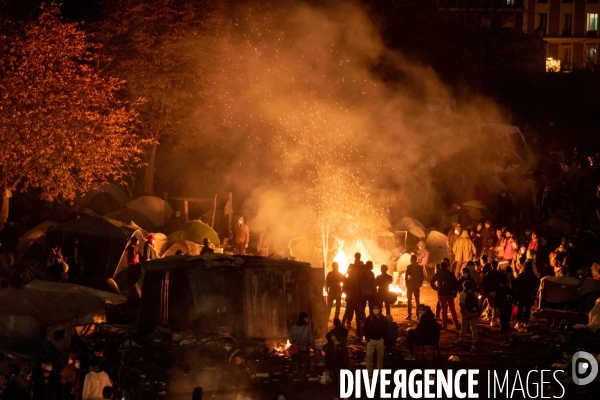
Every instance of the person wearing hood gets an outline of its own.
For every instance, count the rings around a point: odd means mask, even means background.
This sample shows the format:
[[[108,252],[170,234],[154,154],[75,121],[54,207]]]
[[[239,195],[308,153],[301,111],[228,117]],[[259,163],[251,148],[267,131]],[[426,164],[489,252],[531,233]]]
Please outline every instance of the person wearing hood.
[[[150,261],[158,258],[158,256],[154,247],[155,239],[154,235],[150,234],[147,237],[145,246],[144,247],[143,257],[144,261]]]
[[[80,374],[81,363],[77,353],[70,353],[69,355],[68,364],[63,369],[60,374],[60,379],[63,386],[63,394],[66,399],[78,399],[81,392],[81,372]]]
[[[420,305],[417,312],[420,316],[418,325],[414,328],[407,329],[406,343],[408,344],[410,355],[404,358],[409,361],[416,359],[414,355],[414,348],[418,338],[419,338],[427,343],[431,342],[438,334],[439,330],[439,324],[430,307],[426,305]]]
[[[481,231],[482,243],[482,254],[488,256],[488,260],[491,261],[494,259],[495,251],[494,253],[495,237],[495,232],[491,225],[491,221],[486,220],[483,227]]]
[[[450,260],[449,265],[453,264],[455,260],[455,256],[453,248],[457,240],[460,236],[461,230],[461,226],[457,223],[453,221],[451,229],[448,231],[447,238],[447,249],[448,255]]]
[[[106,386],[112,386],[112,385],[107,373],[102,370],[101,365],[98,359],[93,359],[89,365],[90,372],[85,377],[83,388],[83,393],[82,400],[103,400],[103,391]]]
[[[240,216],[237,223],[234,227],[233,236],[232,238],[234,242],[234,254],[239,255],[244,255],[248,247],[249,239],[249,227],[244,222],[244,217]]]
[[[312,327],[309,324],[308,314],[304,312],[301,312],[295,325],[291,329],[289,333],[289,342],[293,345],[298,345],[298,353],[292,356],[292,360],[296,363],[297,377],[295,380],[302,382],[306,381],[306,376],[310,369],[310,349],[312,348],[316,355],[317,353]]]
[[[57,373],[53,369],[53,364],[51,360],[46,360],[41,364],[41,369],[35,368],[32,372],[32,400],[58,400],[62,399],[62,385],[60,384],[60,380]]]
[[[455,271],[455,276],[458,280],[460,277],[460,273],[468,261],[471,261],[476,253],[476,249],[474,244],[472,240],[470,239],[468,230],[464,230],[461,235],[457,240],[453,247],[453,250],[455,257],[457,263]]]
[[[480,224],[479,223],[476,230],[471,230],[470,233],[470,237],[474,244],[476,249],[476,252],[475,257],[478,258],[482,255],[483,247],[483,241],[481,231],[482,225]]]
[[[225,337],[224,340],[225,359],[225,363],[229,365],[233,363],[235,358],[236,354],[241,354],[242,352],[236,344],[234,339],[231,337]]]

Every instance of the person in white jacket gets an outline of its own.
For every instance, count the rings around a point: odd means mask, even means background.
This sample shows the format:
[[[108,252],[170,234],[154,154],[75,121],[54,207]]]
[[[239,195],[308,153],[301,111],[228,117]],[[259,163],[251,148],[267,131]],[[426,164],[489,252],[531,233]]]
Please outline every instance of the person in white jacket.
[[[103,371],[98,360],[94,359],[89,363],[90,372],[85,377],[83,388],[83,393],[82,400],[100,400],[104,399],[102,392],[106,386],[113,387],[107,373]]]

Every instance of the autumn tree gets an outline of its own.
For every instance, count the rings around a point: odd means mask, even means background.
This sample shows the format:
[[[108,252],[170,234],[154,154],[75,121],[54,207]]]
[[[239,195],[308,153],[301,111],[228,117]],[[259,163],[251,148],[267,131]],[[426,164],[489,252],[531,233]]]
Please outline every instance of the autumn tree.
[[[63,23],[56,5],[43,6],[39,18],[0,35],[0,190],[2,201],[0,224],[4,223],[8,215],[8,201],[14,191],[40,187],[42,199],[51,200],[59,196],[73,198],[78,191],[84,192],[111,179],[118,179],[123,176],[125,163],[137,161],[139,140],[132,134],[138,114],[127,105],[115,97],[122,84],[120,80],[107,76],[95,69],[95,49],[86,40],[86,34],[73,23]]]
[[[203,132],[202,127],[196,116],[196,111],[204,100],[207,85],[203,71],[204,67],[211,64],[217,56],[217,40],[225,31],[228,26],[226,1],[203,1],[159,0],[148,2],[134,0],[104,1],[103,6],[106,17],[96,25],[95,33],[104,46],[102,63],[109,70],[126,81],[125,90],[130,99],[144,98],[144,103],[140,109],[141,124],[138,130],[139,134],[149,140],[142,150],[146,165],[143,184],[143,193],[154,194],[154,176],[157,148],[162,143],[174,143],[184,138],[190,141],[199,140]]]

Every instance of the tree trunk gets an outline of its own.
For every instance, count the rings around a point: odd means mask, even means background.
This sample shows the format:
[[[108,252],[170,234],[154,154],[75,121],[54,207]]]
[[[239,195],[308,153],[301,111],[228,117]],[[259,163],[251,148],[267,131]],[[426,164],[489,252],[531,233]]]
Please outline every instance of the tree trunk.
[[[0,229],[2,229],[8,218],[9,214],[9,200],[11,196],[12,198],[12,193],[10,190],[6,189],[2,191],[0,191]]]
[[[150,150],[146,155],[145,160],[147,164],[145,168],[144,181],[144,193],[150,195],[154,195],[154,182],[155,162],[157,147],[159,145],[155,143],[151,146]]]

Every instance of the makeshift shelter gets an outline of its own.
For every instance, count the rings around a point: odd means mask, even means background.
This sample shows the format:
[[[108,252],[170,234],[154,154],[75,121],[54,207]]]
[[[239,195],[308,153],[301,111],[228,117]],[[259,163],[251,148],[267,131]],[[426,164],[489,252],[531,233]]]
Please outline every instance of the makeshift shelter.
[[[29,290],[37,290],[47,292],[61,293],[84,294],[94,296],[102,300],[105,304],[114,305],[124,304],[127,300],[125,296],[84,286],[72,284],[64,283],[51,282],[39,280],[35,280],[24,286],[24,289]]]
[[[216,246],[220,245],[220,241],[216,232],[208,225],[198,220],[195,220],[184,223],[180,231],[176,231],[169,235],[169,241],[191,241],[202,245],[204,238],[207,238]]]
[[[232,257],[224,255],[207,254],[203,256],[175,256],[144,263],[142,268],[140,325],[148,331],[159,323],[182,324],[200,320],[207,330],[212,329],[221,333],[241,332],[250,338],[286,338],[290,328],[295,322],[299,313],[303,311],[308,312],[317,335],[323,336],[327,330],[327,314],[323,299],[323,269],[312,268],[308,263],[249,256]]]
[[[145,215],[141,212],[137,210],[130,208],[124,208],[119,210],[108,213],[106,217],[116,220],[120,221],[128,225],[132,225],[134,224],[138,226],[147,232],[151,232],[155,227],[154,223]]]
[[[71,339],[75,325],[84,325],[103,322],[105,318],[104,306],[105,301],[93,295],[82,293],[61,293],[33,290],[1,289],[0,294],[0,324],[4,329],[5,336],[16,337],[25,337],[50,340],[59,349],[69,350],[71,343]]]
[[[84,265],[84,283],[89,286],[101,289],[105,288],[107,278],[112,278],[119,265],[124,263],[126,269],[126,247],[131,237],[135,235],[140,241],[141,247],[144,243],[143,234],[140,229],[106,217],[83,217],[57,226],[46,235],[46,248],[58,243],[62,247],[63,255],[67,257],[67,263],[74,261],[75,238],[79,241],[77,246],[79,258]]]
[[[58,225],[58,223],[51,221],[45,221],[25,233],[20,239],[17,248],[17,259],[32,259],[39,260],[43,259],[45,252],[44,240],[47,232]]]
[[[491,213],[487,207],[480,201],[476,200],[472,200],[463,203],[462,207],[466,208],[469,216],[473,221],[480,222],[486,219],[491,219]]]
[[[137,210],[148,218],[156,226],[164,226],[166,219],[170,217],[173,212],[173,210],[167,202],[155,196],[142,196],[128,203],[126,208]]]
[[[397,228],[397,230],[403,231],[407,231],[418,238],[421,239],[425,238],[426,234],[426,229],[422,223],[415,219],[408,217],[404,217],[400,222]]]
[[[178,241],[172,242],[168,241],[166,245],[163,252],[158,256],[165,257],[175,255],[178,250],[180,250],[186,255],[199,255],[202,248],[203,247],[191,241]]]
[[[88,192],[82,197],[76,199],[75,204],[76,210],[82,213],[87,209],[91,210],[99,215],[105,215],[109,213],[123,208],[129,199],[129,197],[123,189],[117,185],[113,184],[103,185],[99,190],[92,190]]]
[[[440,262],[444,258],[448,258],[447,240],[447,236],[440,232],[436,231],[431,231],[427,237],[426,241],[426,245],[429,250],[430,254],[429,262],[436,264]]]
[[[570,304],[575,310],[586,312],[592,307],[596,299],[600,297],[600,281],[591,279],[580,280],[576,278],[567,276],[546,276],[541,280],[539,293],[540,305],[551,308],[560,308]]]

